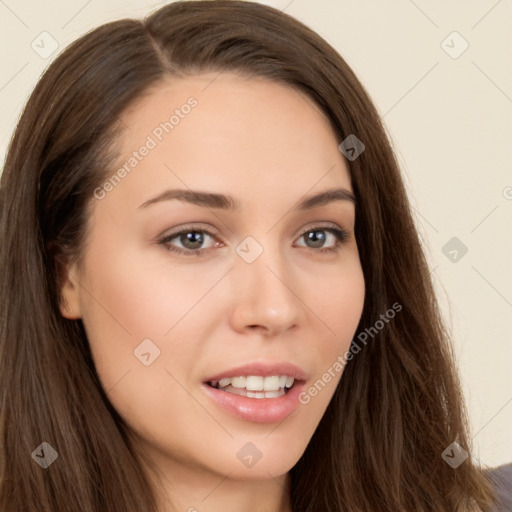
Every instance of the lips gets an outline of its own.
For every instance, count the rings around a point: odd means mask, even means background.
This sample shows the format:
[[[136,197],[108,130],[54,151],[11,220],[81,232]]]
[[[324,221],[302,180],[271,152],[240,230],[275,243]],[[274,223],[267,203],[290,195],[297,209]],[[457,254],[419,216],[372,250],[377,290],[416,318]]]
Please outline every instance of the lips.
[[[265,423],[281,421],[293,412],[299,405],[298,396],[303,388],[308,377],[307,373],[299,367],[289,363],[271,363],[257,362],[236,367],[211,376],[204,381],[201,389],[219,406],[238,417],[248,421]]]

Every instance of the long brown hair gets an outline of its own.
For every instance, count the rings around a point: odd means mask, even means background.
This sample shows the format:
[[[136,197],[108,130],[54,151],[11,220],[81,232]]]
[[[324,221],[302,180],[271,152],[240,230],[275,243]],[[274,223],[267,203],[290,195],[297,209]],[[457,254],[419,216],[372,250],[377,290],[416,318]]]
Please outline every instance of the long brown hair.
[[[371,327],[394,302],[403,306],[399,314],[349,361],[327,410],[302,457],[290,471],[293,512],[489,511],[493,500],[490,484],[472,461],[466,414],[447,331],[443,324],[397,162],[377,112],[363,86],[341,56],[310,28],[276,9],[252,2],[220,0],[176,2],[163,7],[144,20],[122,20],[108,23],[81,37],[55,59],[34,89],[11,141],[0,185],[1,278],[0,301],[0,510],[8,512],[63,512],[71,509],[90,512],[156,512],[156,503],[125,424],[113,408],[98,379],[81,321],[64,319],[59,312],[59,260],[81,257],[94,189],[103,182],[116,155],[114,146],[120,132],[119,118],[126,108],[164,77],[191,73],[231,71],[285,83],[308,94],[327,116],[340,142],[353,133],[366,145],[363,154],[348,162],[357,203],[355,232],[366,284],[366,298],[358,331]],[[43,471],[30,455],[44,441],[57,450],[59,460]],[[455,440],[470,455],[456,470],[443,460],[442,452]]]

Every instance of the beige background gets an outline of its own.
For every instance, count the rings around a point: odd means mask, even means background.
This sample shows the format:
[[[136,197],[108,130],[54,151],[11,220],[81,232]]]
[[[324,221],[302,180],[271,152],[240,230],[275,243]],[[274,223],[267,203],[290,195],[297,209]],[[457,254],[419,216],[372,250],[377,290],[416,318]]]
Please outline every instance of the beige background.
[[[512,461],[512,270],[512,188],[511,157],[512,113],[511,30],[512,4],[511,0],[453,1],[396,0],[387,2],[346,0],[276,0],[265,2],[281,9],[308,24],[336,48],[353,68],[372,96],[385,121],[399,155],[446,317],[453,330],[457,355],[471,417],[476,456],[485,464],[496,465]],[[0,28],[1,56],[0,99],[2,110],[0,150],[3,157],[23,105],[43,70],[64,47],[84,32],[104,22],[124,17],[141,17],[163,2],[108,0],[90,0],[56,1],[0,0]],[[44,30],[58,42],[58,49],[44,60],[30,47]],[[452,237],[457,237],[469,250],[455,262],[449,259],[451,248],[442,249]],[[467,42],[468,48],[457,57]]]

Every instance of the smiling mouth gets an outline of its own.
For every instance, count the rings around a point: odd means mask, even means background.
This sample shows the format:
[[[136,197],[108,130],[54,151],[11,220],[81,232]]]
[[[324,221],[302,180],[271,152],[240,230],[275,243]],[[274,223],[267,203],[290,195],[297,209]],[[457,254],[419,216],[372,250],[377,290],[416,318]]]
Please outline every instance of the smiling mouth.
[[[282,396],[289,392],[296,382],[294,378],[286,375],[276,376],[268,376],[264,377],[251,375],[252,376],[240,376],[228,378],[223,378],[217,381],[208,381],[206,384],[221,391],[251,398],[261,399],[266,398],[277,398]]]

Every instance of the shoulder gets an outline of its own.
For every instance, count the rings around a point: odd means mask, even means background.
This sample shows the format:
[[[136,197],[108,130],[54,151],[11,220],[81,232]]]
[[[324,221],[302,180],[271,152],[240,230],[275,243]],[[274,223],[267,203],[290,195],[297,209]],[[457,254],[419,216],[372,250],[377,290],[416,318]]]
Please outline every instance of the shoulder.
[[[486,475],[493,481],[499,501],[499,505],[497,507],[496,512],[508,512],[512,511],[512,463],[500,466],[499,466],[499,467],[486,470]]]

